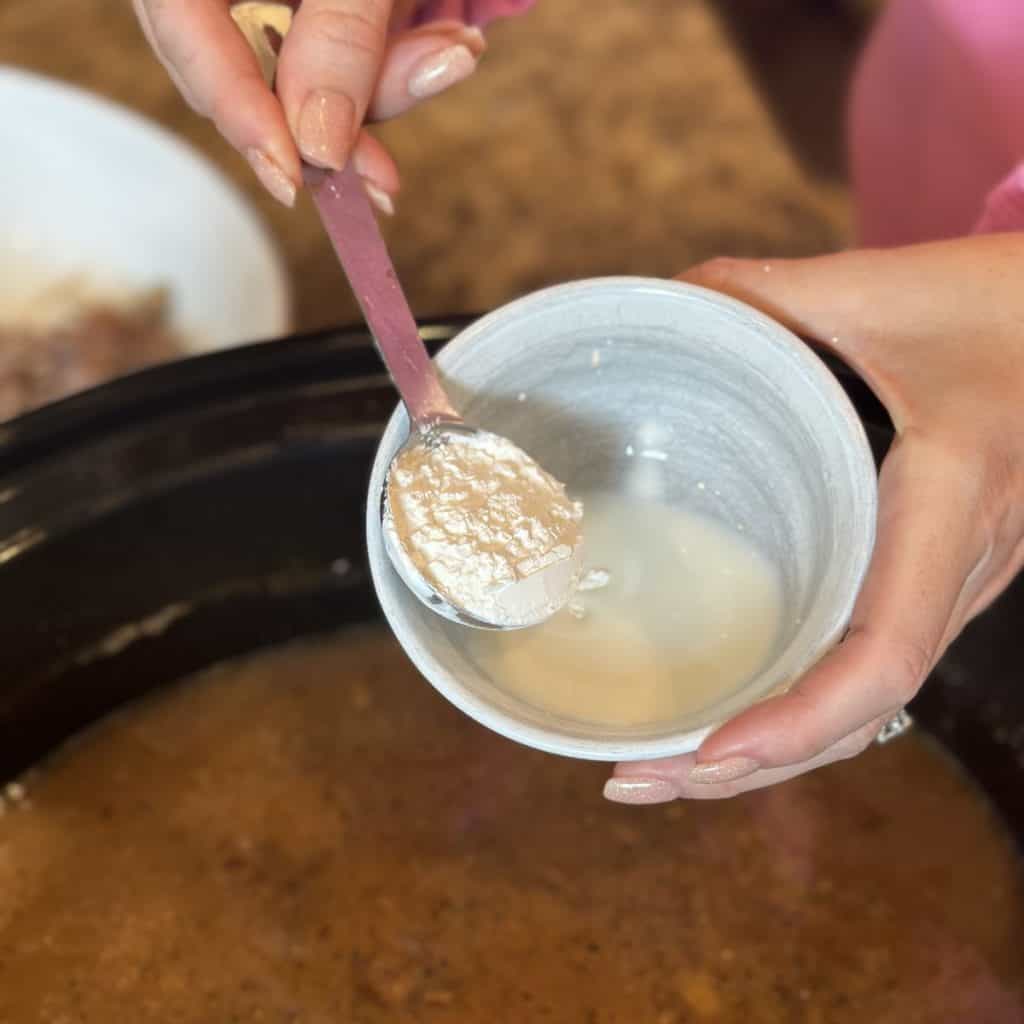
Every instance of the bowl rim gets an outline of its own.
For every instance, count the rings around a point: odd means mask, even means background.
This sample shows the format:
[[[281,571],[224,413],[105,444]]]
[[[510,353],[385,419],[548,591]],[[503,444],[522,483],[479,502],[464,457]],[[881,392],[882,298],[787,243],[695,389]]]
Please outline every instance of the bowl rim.
[[[456,335],[436,356],[440,370],[452,369],[482,335],[547,306],[577,298],[590,291],[627,290],[632,293],[648,290],[673,295],[685,303],[697,297],[724,311],[731,311],[757,323],[803,365],[812,383],[830,403],[846,434],[852,478],[863,488],[865,503],[857,523],[861,532],[848,575],[848,594],[788,686],[839,642],[846,629],[869,566],[874,547],[877,512],[877,477],[873,454],[861,418],[835,375],[809,345],[779,322],[743,302],[712,290],[673,279],[620,275],[580,279],[547,287],[515,299],[487,314]],[[518,719],[467,687],[420,643],[415,630],[407,630],[399,598],[405,588],[388,561],[380,526],[379,497],[389,455],[406,438],[409,420],[400,402],[388,421],[375,454],[368,493],[366,524],[369,568],[379,604],[396,639],[427,682],[464,713],[503,737],[549,753],[596,761],[648,760],[693,752],[721,722],[647,738],[586,738]],[[751,704],[781,691],[783,686],[752,698]]]

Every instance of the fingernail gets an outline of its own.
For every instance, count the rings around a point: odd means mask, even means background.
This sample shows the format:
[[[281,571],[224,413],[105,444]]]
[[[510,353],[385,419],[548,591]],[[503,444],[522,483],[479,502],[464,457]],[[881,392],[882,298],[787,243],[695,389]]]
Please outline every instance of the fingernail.
[[[261,183],[272,196],[285,206],[290,208],[294,206],[296,195],[296,186],[279,165],[270,157],[258,148],[251,148],[246,150],[245,157]]]
[[[306,160],[317,166],[339,171],[345,166],[354,136],[355,107],[351,98],[346,95],[328,90],[316,90],[307,97],[302,106],[298,117],[297,142],[301,153]]]
[[[394,215],[394,204],[390,195],[385,191],[367,179],[363,178],[363,186],[372,204],[385,215],[390,216]]]
[[[608,780],[604,787],[604,797],[610,801],[635,805],[654,804],[674,800],[678,795],[675,787],[669,781],[659,778],[631,777],[615,777]]]
[[[758,762],[750,758],[744,757],[735,757],[716,762],[698,763],[691,769],[689,777],[691,782],[708,784],[734,781],[747,776],[758,770],[760,766]]]
[[[414,98],[426,98],[437,94],[469,76],[476,68],[476,59],[466,45],[458,44],[426,57],[415,66],[408,83],[408,91]]]

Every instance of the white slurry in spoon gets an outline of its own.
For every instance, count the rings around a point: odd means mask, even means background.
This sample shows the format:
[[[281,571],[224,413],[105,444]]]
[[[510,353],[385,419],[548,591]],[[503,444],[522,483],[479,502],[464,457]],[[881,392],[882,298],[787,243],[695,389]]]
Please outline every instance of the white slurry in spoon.
[[[508,439],[486,432],[473,433],[445,432],[435,442],[407,446],[394,460],[388,478],[384,526],[393,545],[419,575],[447,601],[482,621],[508,629],[542,623],[566,604],[579,581],[582,555],[582,505],[569,499],[564,486]]]

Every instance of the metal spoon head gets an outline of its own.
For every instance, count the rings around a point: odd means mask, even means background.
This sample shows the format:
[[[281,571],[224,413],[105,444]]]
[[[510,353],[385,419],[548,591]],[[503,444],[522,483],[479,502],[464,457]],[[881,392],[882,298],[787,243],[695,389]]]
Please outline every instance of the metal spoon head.
[[[478,441],[488,434],[460,421],[445,421],[425,430],[413,429],[405,443],[394,456],[380,496],[381,530],[385,549],[395,570],[411,592],[430,610],[459,625],[488,630],[515,630],[538,625],[550,618],[571,596],[582,567],[582,548],[578,545],[572,556],[512,584],[500,592],[506,604],[524,610],[511,620],[492,621],[454,604],[425,578],[414,563],[398,537],[390,511],[389,493],[394,465],[404,452],[415,446],[447,443],[453,436]]]

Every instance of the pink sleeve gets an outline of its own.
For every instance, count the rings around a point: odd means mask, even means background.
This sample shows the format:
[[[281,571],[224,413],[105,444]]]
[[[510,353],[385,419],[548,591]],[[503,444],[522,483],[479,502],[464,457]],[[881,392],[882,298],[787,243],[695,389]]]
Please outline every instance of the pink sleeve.
[[[1024,230],[1024,180],[1019,169],[1024,159],[1024,1],[1010,0],[889,0],[862,58],[851,95],[851,166],[861,244],[888,246],[966,235],[973,230]]]
[[[462,21],[467,24],[482,27],[499,18],[514,16],[523,13],[533,6],[534,0],[424,0],[417,7],[412,18],[412,24],[419,25],[432,21],[449,19]]]

